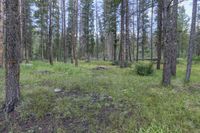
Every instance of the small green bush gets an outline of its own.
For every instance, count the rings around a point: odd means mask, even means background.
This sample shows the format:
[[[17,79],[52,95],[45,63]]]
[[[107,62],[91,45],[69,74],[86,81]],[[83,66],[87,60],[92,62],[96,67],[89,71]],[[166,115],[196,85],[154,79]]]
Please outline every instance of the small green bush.
[[[113,65],[119,65],[119,61],[113,61],[111,65],[115,66]]]
[[[185,64],[186,60],[187,59],[181,58],[177,58],[177,64]]]
[[[153,74],[154,70],[153,63],[151,62],[138,62],[135,66],[136,73],[139,75],[143,76],[147,76]]]
[[[195,56],[194,58],[193,56],[193,61],[195,64],[200,63],[200,56]]]
[[[193,64],[199,64],[200,62],[200,56],[195,56],[192,58]]]

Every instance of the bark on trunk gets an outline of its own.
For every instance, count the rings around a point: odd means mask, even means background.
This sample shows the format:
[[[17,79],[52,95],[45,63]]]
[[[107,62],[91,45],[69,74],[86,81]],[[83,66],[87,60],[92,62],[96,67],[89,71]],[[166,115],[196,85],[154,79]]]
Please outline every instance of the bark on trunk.
[[[150,1],[152,2],[151,5],[152,6],[151,13],[151,60],[153,60],[153,24],[154,10],[154,0]]]
[[[4,13],[3,12],[3,1],[1,0],[0,3],[0,67],[3,67],[3,41],[4,43],[3,36],[3,29],[4,25],[3,18]]]
[[[64,53],[63,51],[64,55],[64,63],[67,63],[67,55],[68,51],[67,53],[66,39],[66,10],[65,3],[66,5],[65,0],[62,0],[62,11],[63,9],[62,13],[63,11],[62,16],[62,42]]]
[[[78,23],[77,25],[78,19],[78,0],[74,0],[73,3],[73,12],[74,12],[73,16],[73,20],[71,21],[73,21],[72,28],[72,41],[73,53],[73,57],[75,62],[75,66],[78,67],[77,50],[76,52],[77,40],[77,27]]]
[[[120,67],[124,67],[125,65],[124,59],[125,61],[124,54],[124,47],[125,49],[124,42],[124,13],[125,15],[124,6],[125,0],[122,0],[121,5],[121,36],[120,49],[121,53],[120,51]]]
[[[186,76],[185,81],[188,82],[189,82],[191,73],[192,64],[192,60],[194,48],[195,33],[196,29],[196,23],[197,7],[197,0],[193,0],[193,4],[192,19],[191,29],[190,36],[188,51],[188,55],[187,64]]]
[[[163,10],[163,1],[159,0],[158,1],[158,19],[157,26],[158,30],[157,35],[157,45],[156,43],[157,47],[157,68],[159,71],[160,67],[161,61],[162,47],[162,43],[163,45],[162,40],[162,30],[163,22],[162,24],[163,20],[163,16],[162,18]]]
[[[95,0],[95,6],[96,10],[95,8],[96,12],[95,16],[96,14],[96,57],[98,61],[99,59],[99,41],[98,28],[98,5],[97,0]]]
[[[48,52],[49,62],[52,66],[53,64],[53,54],[52,39],[52,3],[50,0],[49,5],[49,31],[48,46]]]
[[[126,0],[126,61],[127,63],[130,59],[131,61],[131,52],[130,51],[131,47],[130,43],[130,39],[129,36],[130,38],[129,29],[129,0]]]
[[[139,59],[139,38],[140,32],[139,34],[140,30],[140,11],[139,0],[136,0],[137,4],[137,46],[136,57],[136,61],[140,60]]]
[[[115,8],[114,22],[114,31],[113,32],[114,36],[114,40],[113,53],[113,61],[116,62],[117,60],[117,17],[116,10]]]
[[[170,85],[171,81],[171,36],[170,32],[171,26],[170,5],[169,7],[170,0],[167,0],[163,1],[164,10],[163,13],[163,19],[164,19],[163,23],[164,27],[163,25],[164,39],[164,57],[163,74],[163,85],[166,86]]]
[[[171,70],[171,74],[174,76],[176,76],[176,71],[177,55],[177,36],[178,38],[177,33],[177,27],[178,11],[178,0],[174,0],[173,7],[173,17],[172,24],[173,22],[172,26],[173,26],[172,30],[173,40],[172,38],[173,44],[172,49],[172,53],[171,57],[172,55]]]
[[[20,92],[19,84],[20,70],[20,29],[19,24],[20,26],[19,11],[19,4],[18,0],[6,0],[6,25],[6,54],[5,52],[6,59],[5,63],[6,67],[5,86],[6,91],[5,104],[5,112],[9,113],[9,112],[13,111],[16,105],[19,100]]]

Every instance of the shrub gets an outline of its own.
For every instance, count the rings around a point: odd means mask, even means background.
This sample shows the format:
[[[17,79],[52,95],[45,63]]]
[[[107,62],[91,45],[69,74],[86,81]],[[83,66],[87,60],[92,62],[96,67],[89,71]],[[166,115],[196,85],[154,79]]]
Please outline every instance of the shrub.
[[[119,65],[119,61],[113,61],[111,65]]]
[[[183,58],[177,58],[177,64],[185,64],[186,62],[187,61]]]
[[[195,56],[194,58],[193,56],[193,61],[196,62],[200,62],[200,56]]]
[[[143,76],[147,76],[153,74],[154,70],[153,63],[151,62],[138,62],[135,66],[136,73],[139,75]]]

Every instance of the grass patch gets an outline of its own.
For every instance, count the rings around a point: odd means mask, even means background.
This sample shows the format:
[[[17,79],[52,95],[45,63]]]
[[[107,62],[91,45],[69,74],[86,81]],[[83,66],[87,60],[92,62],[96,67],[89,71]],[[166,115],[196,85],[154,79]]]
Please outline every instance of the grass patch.
[[[44,89],[39,89],[35,90],[30,93],[27,94],[22,97],[22,103],[20,109],[19,109],[21,113],[23,118],[26,118],[30,116],[28,115],[31,115],[36,118],[39,119],[41,119],[45,117],[46,115],[51,114],[55,103],[55,97],[53,93],[53,92],[47,90],[43,88]]]
[[[70,64],[56,63],[52,67],[48,63],[37,61],[31,62],[32,65],[28,65],[22,64],[21,69],[21,89],[22,95],[21,102],[17,109],[18,114],[12,129],[13,129],[17,132],[26,132],[30,131],[41,132],[102,132],[106,133],[115,132],[157,133],[177,133],[200,132],[200,90],[199,92],[200,84],[200,68],[198,63],[193,65],[191,80],[190,84],[184,84],[184,80],[186,65],[185,60],[180,60],[182,61],[178,64],[177,77],[173,77],[172,82],[172,87],[168,88],[161,87],[162,71],[160,70],[156,71],[150,76],[141,76],[136,73],[133,73],[134,63],[132,68],[126,68],[122,69],[116,66],[112,66],[110,62],[96,61],[88,63],[84,62],[80,62],[80,66],[77,68]],[[0,89],[2,93],[0,95],[0,103],[2,103],[4,99],[4,70],[0,68]],[[95,70],[93,69],[99,66],[104,66],[110,69],[102,70]],[[63,91],[57,94],[53,91],[57,88],[61,88]],[[4,123],[5,119],[0,117],[0,123]],[[2,133],[4,130],[0,128]]]

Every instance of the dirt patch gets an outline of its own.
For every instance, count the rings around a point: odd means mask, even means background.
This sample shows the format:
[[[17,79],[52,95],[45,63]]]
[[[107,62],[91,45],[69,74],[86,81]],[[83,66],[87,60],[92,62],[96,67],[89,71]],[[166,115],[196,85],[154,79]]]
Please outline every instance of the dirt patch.
[[[111,69],[109,67],[105,66],[98,66],[92,69],[93,70],[106,70]]]
[[[194,84],[190,86],[189,86],[187,90],[192,93],[197,92],[199,92],[200,94],[200,84]]]
[[[85,97],[89,94],[86,92],[85,92],[82,90],[81,89],[79,86],[75,86],[74,88],[68,91],[65,91],[65,88],[62,88],[62,92],[61,93],[57,93],[57,97],[63,97],[61,98],[65,97],[78,98]]]
[[[63,128],[64,128],[66,132],[70,132],[71,133],[76,132],[80,132],[85,133],[89,132],[89,121],[87,119],[77,118],[63,118],[62,120],[62,124],[61,122]]]
[[[22,120],[18,122],[19,125],[18,126],[20,127],[20,131],[24,132],[31,131],[40,133],[49,132],[54,132],[56,124],[55,121],[54,117],[51,115],[47,115],[42,119],[35,119],[35,117],[33,117],[33,116],[28,119],[29,120],[24,121]]]
[[[35,132],[40,133],[53,132],[57,132],[57,129],[61,129],[66,132],[72,133],[73,132],[81,132],[85,133],[94,131],[97,132],[104,132],[104,128],[105,129],[110,127],[115,128],[117,122],[122,121],[127,122],[126,120],[133,116],[135,117],[136,121],[138,121],[138,125],[143,124],[140,122],[144,119],[137,113],[140,111],[138,106],[132,104],[132,103],[125,100],[117,101],[114,100],[113,97],[106,94],[102,94],[97,92],[85,92],[79,87],[74,87],[73,89],[56,94],[59,98],[69,97],[70,101],[72,104],[70,108],[73,110],[72,115],[66,116],[59,114],[47,114],[43,117],[41,119],[37,119],[34,114],[30,115],[24,119],[21,118],[20,113],[16,112],[12,115],[13,122],[14,127],[14,131],[19,132]],[[0,132],[7,133],[10,128],[6,125],[5,120],[2,114],[0,114]],[[123,124],[119,126],[124,126]],[[125,124],[127,123],[122,123]]]
[[[53,115],[47,115],[42,119],[37,119],[32,115],[29,116],[26,120],[22,119],[19,112],[15,111],[9,114],[9,116],[10,122],[6,122],[5,115],[0,114],[0,132],[3,133],[8,133],[12,126],[13,131],[20,132],[20,133],[35,132],[40,133],[55,132],[56,126],[55,117],[54,119]]]
[[[36,74],[47,75],[55,73],[47,70],[39,70],[34,72]]]
[[[46,79],[42,81],[37,82],[39,83],[36,83],[40,86],[50,87],[54,87],[55,83],[55,81],[50,80]]]

